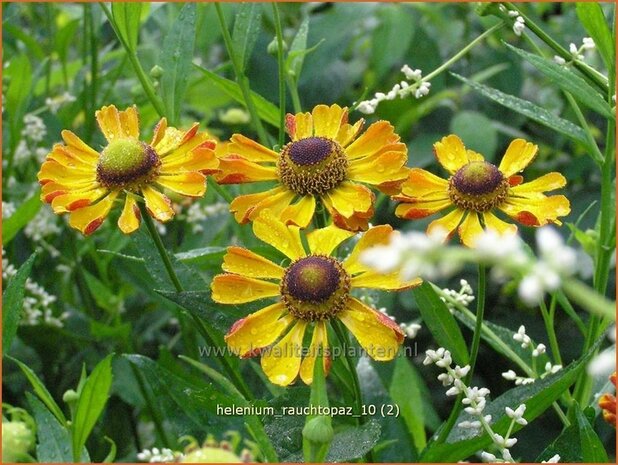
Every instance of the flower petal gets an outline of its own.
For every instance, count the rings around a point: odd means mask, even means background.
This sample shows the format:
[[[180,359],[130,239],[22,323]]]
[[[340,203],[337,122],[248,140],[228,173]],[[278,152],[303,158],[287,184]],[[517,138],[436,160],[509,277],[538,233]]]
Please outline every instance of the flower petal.
[[[279,213],[283,211],[291,202],[295,194],[288,189],[282,186],[263,192],[252,194],[242,195],[235,198],[230,205],[230,210],[234,215],[237,222],[243,224],[253,219],[265,208],[269,208],[275,210]]]
[[[404,203],[397,206],[395,212],[396,216],[406,219],[417,219],[424,218],[444,209],[453,204],[449,198],[441,200],[430,200],[426,201],[422,200],[415,201],[411,203]]]
[[[51,204],[54,213],[60,214],[86,207],[94,203],[95,203],[110,191],[106,188],[94,188],[86,190],[74,190],[72,189],[65,194],[62,194],[54,197]]]
[[[302,343],[307,323],[303,321],[297,321],[290,331],[274,346],[262,355],[261,362],[262,369],[270,381],[274,384],[282,386],[286,386],[292,383],[298,375],[301,362]]]
[[[483,216],[486,229],[490,229],[494,230],[500,234],[501,236],[507,234],[516,234],[517,230],[517,226],[513,224],[508,223],[502,220],[492,213],[490,212],[484,212]]]
[[[406,179],[408,175],[408,168],[406,167],[407,157],[407,149],[405,144],[392,144],[398,146],[399,150],[382,151],[366,157],[350,161],[348,172],[348,179],[363,182],[372,185],[378,185],[395,181],[402,181]]]
[[[405,282],[401,280],[400,271],[398,270],[387,274],[382,274],[375,271],[368,271],[351,278],[351,286],[354,288],[365,288],[391,290],[403,290],[418,286],[423,282],[419,277]]]
[[[441,178],[423,169],[417,168],[411,168],[408,174],[408,177],[401,187],[401,196],[398,197],[404,201],[410,199],[437,200],[448,199],[448,181]]]
[[[308,226],[308,224],[312,221],[316,205],[315,197],[312,195],[306,195],[301,197],[297,202],[286,207],[281,214],[282,221],[286,224],[293,224],[303,228]]]
[[[278,265],[246,248],[231,246],[227,250],[222,267],[224,271],[250,277],[258,278],[281,279],[284,273],[284,269]]]
[[[562,223],[556,218],[566,216],[571,212],[569,200],[564,196],[558,195],[539,198],[523,198],[509,197],[499,208],[512,218],[524,225],[529,226],[542,226],[551,223],[559,225]]]
[[[238,155],[252,162],[269,162],[276,163],[279,157],[279,154],[248,138],[240,134],[234,134],[226,148],[228,154],[233,154]]]
[[[393,126],[387,121],[379,121],[369,126],[368,129],[345,149],[346,154],[349,160],[352,160],[368,156],[380,150],[383,146],[399,142],[400,138],[394,131]]]
[[[124,111],[120,111],[119,114],[120,124],[124,132],[127,136],[135,138],[139,138],[139,115],[137,109],[135,105],[129,107]]]
[[[95,112],[95,116],[101,131],[108,142],[122,138],[132,137],[139,138],[139,125],[136,107],[129,107],[127,110],[120,112],[114,105],[106,106]]]
[[[457,208],[452,211],[443,217],[435,220],[430,223],[427,229],[427,234],[431,234],[438,231],[438,230],[442,230],[447,233],[449,238],[452,233],[459,225],[466,211]]]
[[[213,149],[207,146],[201,146],[176,157],[169,157],[163,158],[160,170],[161,174],[167,174],[190,171],[200,172],[204,174],[211,174],[218,171],[219,161]]]
[[[350,254],[343,263],[344,269],[350,274],[354,274],[371,269],[365,265],[360,261],[360,257],[363,251],[376,245],[383,245],[389,243],[391,234],[393,233],[393,228],[389,225],[380,225],[371,228],[364,233],[354,247]]]
[[[470,211],[458,229],[459,236],[463,244],[469,247],[473,246],[475,241],[478,236],[482,235],[483,231],[483,228],[480,223],[479,216],[476,212]]]
[[[515,186],[511,188],[512,193],[517,196],[532,198],[533,197],[541,198],[546,197],[541,193],[554,190],[564,187],[566,184],[566,179],[562,174],[555,172],[550,172],[532,181]]]
[[[129,193],[127,193],[123,210],[118,220],[118,226],[124,234],[128,234],[132,233],[138,229],[140,225],[141,214],[134,195]]]
[[[325,137],[333,140],[337,135],[342,124],[347,123],[347,108],[343,108],[336,104],[330,106],[322,105],[317,105],[312,112],[314,131],[314,136],[319,137]]]
[[[355,298],[350,298],[347,307],[337,316],[352,333],[369,356],[376,360],[385,361],[394,359],[404,338],[404,334],[400,327],[387,316],[367,306]]]
[[[335,139],[343,148],[347,147],[358,135],[362,131],[365,121],[365,120],[361,118],[353,125],[343,123]]]
[[[307,113],[299,113],[295,115],[289,114],[286,115],[286,129],[292,141],[296,141],[302,139],[310,137],[313,135],[313,119],[311,113],[305,112]]]
[[[306,256],[300,237],[299,227],[291,225],[287,226],[278,218],[275,217],[270,210],[265,210],[253,221],[253,230],[255,235],[260,239],[280,251],[293,260]]]
[[[219,168],[221,172],[217,174],[216,179],[219,184],[235,184],[261,181],[274,180],[278,179],[277,170],[275,166],[265,166],[252,162],[237,155],[229,155],[220,159]]]
[[[84,142],[76,135],[72,132],[68,130],[64,130],[60,133],[67,147],[67,149],[73,152],[76,152],[80,158],[86,160],[86,159],[93,163],[97,162],[99,158],[99,153]]]
[[[85,235],[90,235],[101,225],[109,213],[118,194],[118,191],[111,191],[108,195],[95,204],[73,211],[70,216],[69,221],[69,225],[83,233]]]
[[[173,209],[169,198],[157,190],[147,185],[147,186],[142,187],[142,193],[144,197],[147,209],[151,216],[161,222],[165,222],[171,220],[175,213]]]
[[[368,210],[363,212],[355,212],[351,217],[346,217],[340,214],[333,206],[331,200],[327,197],[322,197],[323,204],[329,212],[333,220],[333,223],[340,228],[352,231],[363,231],[367,229],[369,224],[369,220],[373,217],[374,213],[373,203]]]
[[[241,304],[269,297],[274,297],[280,295],[279,285],[271,282],[239,275],[226,273],[215,276],[211,282],[212,298],[215,302],[226,304]]]
[[[55,161],[69,169],[77,168],[83,170],[92,170],[96,169],[97,159],[88,155],[84,156],[83,152],[74,149],[72,150],[68,147],[59,144],[55,144],[51,152],[47,155],[46,159]]]
[[[96,171],[91,168],[86,168],[82,169],[77,167],[70,169],[51,159],[42,164],[39,172],[37,175],[39,182],[42,184],[53,181],[65,185],[71,185],[77,183],[87,182],[92,183],[96,183]]]
[[[355,235],[355,233],[347,230],[342,229],[334,225],[329,225],[329,226],[319,229],[314,230],[307,234],[307,240],[311,254],[317,254],[330,255],[339,244],[345,240]]]
[[[331,205],[338,213],[344,217],[349,218],[353,216],[355,212],[366,212],[372,207],[374,199],[374,194],[365,186],[347,181],[344,181],[335,188],[325,194],[325,197],[329,199]]]
[[[225,340],[231,351],[243,358],[250,356],[263,348],[268,346],[276,341],[293,320],[292,318],[281,317],[286,311],[284,304],[278,302],[249,315],[246,317],[236,321],[225,336]]]
[[[456,172],[457,170],[471,161],[462,140],[457,136],[453,134],[443,137],[439,142],[434,143],[434,153],[439,163],[448,171],[452,174]],[[476,158],[474,154],[472,158]]]
[[[171,190],[184,196],[197,198],[203,196],[206,191],[206,178],[202,173],[192,171],[188,172],[175,174],[160,175],[156,180],[157,184]]]
[[[324,370],[325,376],[328,372],[329,362],[329,357],[327,353],[325,353],[327,348],[327,334],[324,321],[319,321],[315,326],[311,342],[308,353],[302,361],[300,369],[300,376],[304,383],[308,385],[312,385],[315,362],[318,355],[322,352]]]
[[[510,144],[506,151],[498,168],[506,178],[523,170],[533,160],[536,155],[538,150],[538,146],[522,139],[515,139]]]

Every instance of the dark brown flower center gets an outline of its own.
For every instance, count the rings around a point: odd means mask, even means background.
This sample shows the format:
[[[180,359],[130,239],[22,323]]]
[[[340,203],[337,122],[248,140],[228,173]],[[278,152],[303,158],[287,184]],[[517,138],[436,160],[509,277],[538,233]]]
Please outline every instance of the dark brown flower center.
[[[157,175],[161,162],[154,149],[148,145],[135,139],[125,138],[110,142],[101,154],[96,169],[98,182],[105,187],[132,190],[149,181]]]
[[[283,301],[290,313],[296,318],[307,321],[312,321],[331,318],[343,309],[349,296],[350,284],[350,277],[338,261],[331,257],[319,255],[313,255],[293,262],[287,269],[281,282],[281,293]]]
[[[461,208],[481,212],[485,212],[502,203],[506,198],[508,191],[508,182],[496,166],[490,163],[483,161],[473,161],[462,167],[449,179],[449,196],[453,203]]]
[[[322,137],[311,137],[291,142],[284,147],[280,155],[278,163],[278,171],[281,182],[293,191],[300,195],[315,194],[322,194],[335,187],[346,178],[348,163],[347,158],[342,148],[336,141]]]

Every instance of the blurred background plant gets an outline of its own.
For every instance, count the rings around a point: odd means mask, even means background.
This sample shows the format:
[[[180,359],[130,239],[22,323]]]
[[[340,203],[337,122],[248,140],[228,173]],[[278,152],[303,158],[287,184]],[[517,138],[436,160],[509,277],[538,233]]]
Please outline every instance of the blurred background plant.
[[[527,172],[531,179],[550,171],[561,171],[569,181],[563,193],[571,200],[572,211],[560,232],[580,254],[579,273],[603,295],[614,295],[615,213],[613,159],[615,112],[615,41],[613,4],[542,3],[513,5],[433,3],[385,4],[372,3],[242,4],[108,4],[4,3],[3,20],[3,401],[29,411],[38,427],[38,446],[23,449],[41,461],[101,460],[136,461],[139,452],[156,447],[178,452],[180,438],[236,430],[256,442],[256,460],[301,461],[304,418],[252,415],[249,419],[216,415],[216,406],[251,401],[218,378],[226,367],[240,374],[258,406],[307,405],[309,388],[281,389],[266,383],[253,361],[206,358],[203,328],[187,315],[200,317],[219,338],[237,318],[254,309],[221,307],[211,301],[207,285],[220,268],[225,246],[237,242],[277,261],[282,255],[257,243],[248,226],[239,226],[227,212],[227,203],[236,194],[252,192],[249,186],[210,186],[205,198],[179,206],[179,220],[158,227],[188,293],[176,294],[144,228],[127,238],[108,220],[93,237],[83,238],[40,203],[35,173],[64,128],[72,129],[95,148],[104,144],[93,118],[95,110],[106,104],[138,105],[144,128],[152,127],[161,115],[183,128],[195,121],[223,142],[235,131],[277,143],[282,96],[288,111],[309,111],[316,103],[336,103],[358,109],[350,118],[388,119],[409,147],[409,166],[437,169],[431,145],[446,134],[457,133],[468,147],[495,161],[513,138],[522,137],[539,145],[539,156]],[[407,344],[419,355],[384,365],[358,361],[364,404],[399,404],[401,418],[375,416],[361,426],[351,417],[338,417],[327,460],[354,461],[372,450],[374,461],[416,461],[453,406],[430,368],[420,366],[426,349],[438,347],[420,309],[441,310],[429,290],[423,295],[377,293],[363,296],[411,330]],[[600,461],[615,458],[615,430],[600,420],[594,396],[610,391],[609,368],[581,377],[573,394],[581,404],[568,410],[568,421],[587,433],[578,435],[550,408],[518,433],[511,455],[524,461],[547,460],[559,453],[564,461]],[[533,359],[513,337],[523,324],[537,347],[551,345],[540,310],[519,300],[516,281],[489,286],[486,298],[486,317],[496,337],[528,363]],[[578,373],[598,348],[613,345],[609,339],[593,345],[608,324],[559,296],[548,299],[563,363],[579,360],[567,373]],[[490,343],[482,343],[473,383],[507,395],[514,382],[502,374],[522,367]],[[466,431],[455,429],[454,447],[468,455],[452,454],[446,442],[422,457],[426,461],[472,460],[485,447]],[[388,223],[401,230],[425,231],[428,221],[406,222],[394,217],[394,202],[381,195],[373,224]],[[353,405],[353,396],[339,383],[337,362],[329,386],[331,404]],[[557,374],[538,389],[552,390],[563,407],[574,405],[565,390],[567,375]],[[475,268],[464,267],[457,276],[438,280],[440,288],[458,289],[460,278],[475,284]],[[568,86],[560,69],[577,74],[587,87]],[[465,342],[471,341],[473,323],[459,322]],[[602,444],[608,455],[591,455],[591,445]],[[525,242],[534,243],[531,230],[519,228]],[[537,354],[542,367],[557,355]],[[228,44],[221,33],[221,22],[229,26]],[[179,354],[202,363],[179,361]],[[244,105],[250,88],[252,105]],[[284,45],[279,67],[279,41]],[[504,403],[515,408],[521,400]],[[280,78],[288,85],[281,93]]]

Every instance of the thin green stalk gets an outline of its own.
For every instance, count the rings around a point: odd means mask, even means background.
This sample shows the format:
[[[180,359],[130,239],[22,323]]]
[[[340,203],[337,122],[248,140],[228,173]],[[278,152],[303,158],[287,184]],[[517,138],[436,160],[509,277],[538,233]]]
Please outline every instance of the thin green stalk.
[[[469,385],[472,378],[479,350],[484,316],[486,287],[486,280],[487,274],[485,265],[480,264],[478,268],[478,276],[477,305],[473,338],[470,351],[470,362],[469,360],[470,369],[464,380],[464,384]],[[457,398],[452,410],[445,425],[441,430],[436,442],[443,443],[448,437],[454,426],[463,407],[462,398],[463,396],[461,392]]]
[[[248,80],[244,74],[241,65],[238,60],[238,57],[234,49],[233,42],[226,23],[222,8],[219,2],[215,2],[215,6],[225,46],[233,66],[237,82],[241,90],[247,108],[251,116],[252,121],[261,143],[264,145],[270,145],[268,135],[263,126],[252,98]]]
[[[579,106],[575,100],[569,92],[563,92],[577,119],[579,123],[585,131],[587,142],[588,140],[588,146],[592,151],[591,155],[595,162],[601,166],[603,165],[604,160],[604,156],[600,151],[588,124],[587,120],[583,114]]]
[[[295,113],[299,113],[302,112],[302,106],[299,95],[297,81],[288,75],[286,78],[292,101],[293,108]]]
[[[124,48],[140,82],[145,93],[160,117],[165,116],[165,111],[162,103],[157,96],[153,85],[142,67],[136,54],[124,40],[117,28],[112,14],[107,6],[101,2],[99,4],[111,25],[118,39]]]
[[[541,301],[540,306],[541,313],[544,321],[545,327],[548,337],[549,343],[552,353],[554,360],[557,364],[561,365],[563,364],[562,359],[560,352],[555,330],[554,318],[555,312],[555,299],[552,299],[549,311],[544,301]]]
[[[278,71],[279,99],[280,113],[279,124],[279,137],[278,142],[280,146],[283,146],[285,141],[285,125],[286,103],[286,89],[285,76],[286,72],[284,62],[283,37],[280,14],[277,4],[273,2],[272,4],[277,42],[277,50]]]

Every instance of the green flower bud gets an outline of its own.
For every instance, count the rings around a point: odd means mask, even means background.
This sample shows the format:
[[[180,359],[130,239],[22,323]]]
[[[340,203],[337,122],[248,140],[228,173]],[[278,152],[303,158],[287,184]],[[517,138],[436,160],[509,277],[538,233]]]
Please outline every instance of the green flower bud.
[[[268,45],[267,48],[267,52],[271,55],[277,55],[278,53],[278,40],[276,36]],[[288,50],[288,47],[284,39],[283,42],[283,50],[284,52]]]
[[[233,452],[216,447],[212,447],[206,446],[192,451],[186,455],[181,459],[181,463],[242,463],[242,460],[235,454]]]
[[[2,463],[24,461],[28,459],[27,455],[29,451],[35,445],[35,436],[34,431],[30,429],[26,423],[21,421],[2,422]]]
[[[63,401],[68,404],[76,402],[79,398],[79,396],[76,391],[72,390],[74,389],[68,389],[63,395]]]
[[[311,442],[319,444],[328,444],[333,440],[334,432],[331,423],[331,418],[327,416],[317,416],[306,423],[302,433],[304,438]]]
[[[250,116],[245,110],[238,108],[231,108],[220,114],[219,118],[222,123],[230,125],[239,124],[246,124],[250,122]]]
[[[164,72],[164,69],[158,65],[154,65],[151,69],[150,72],[150,76],[154,79],[160,79],[162,76]]]

